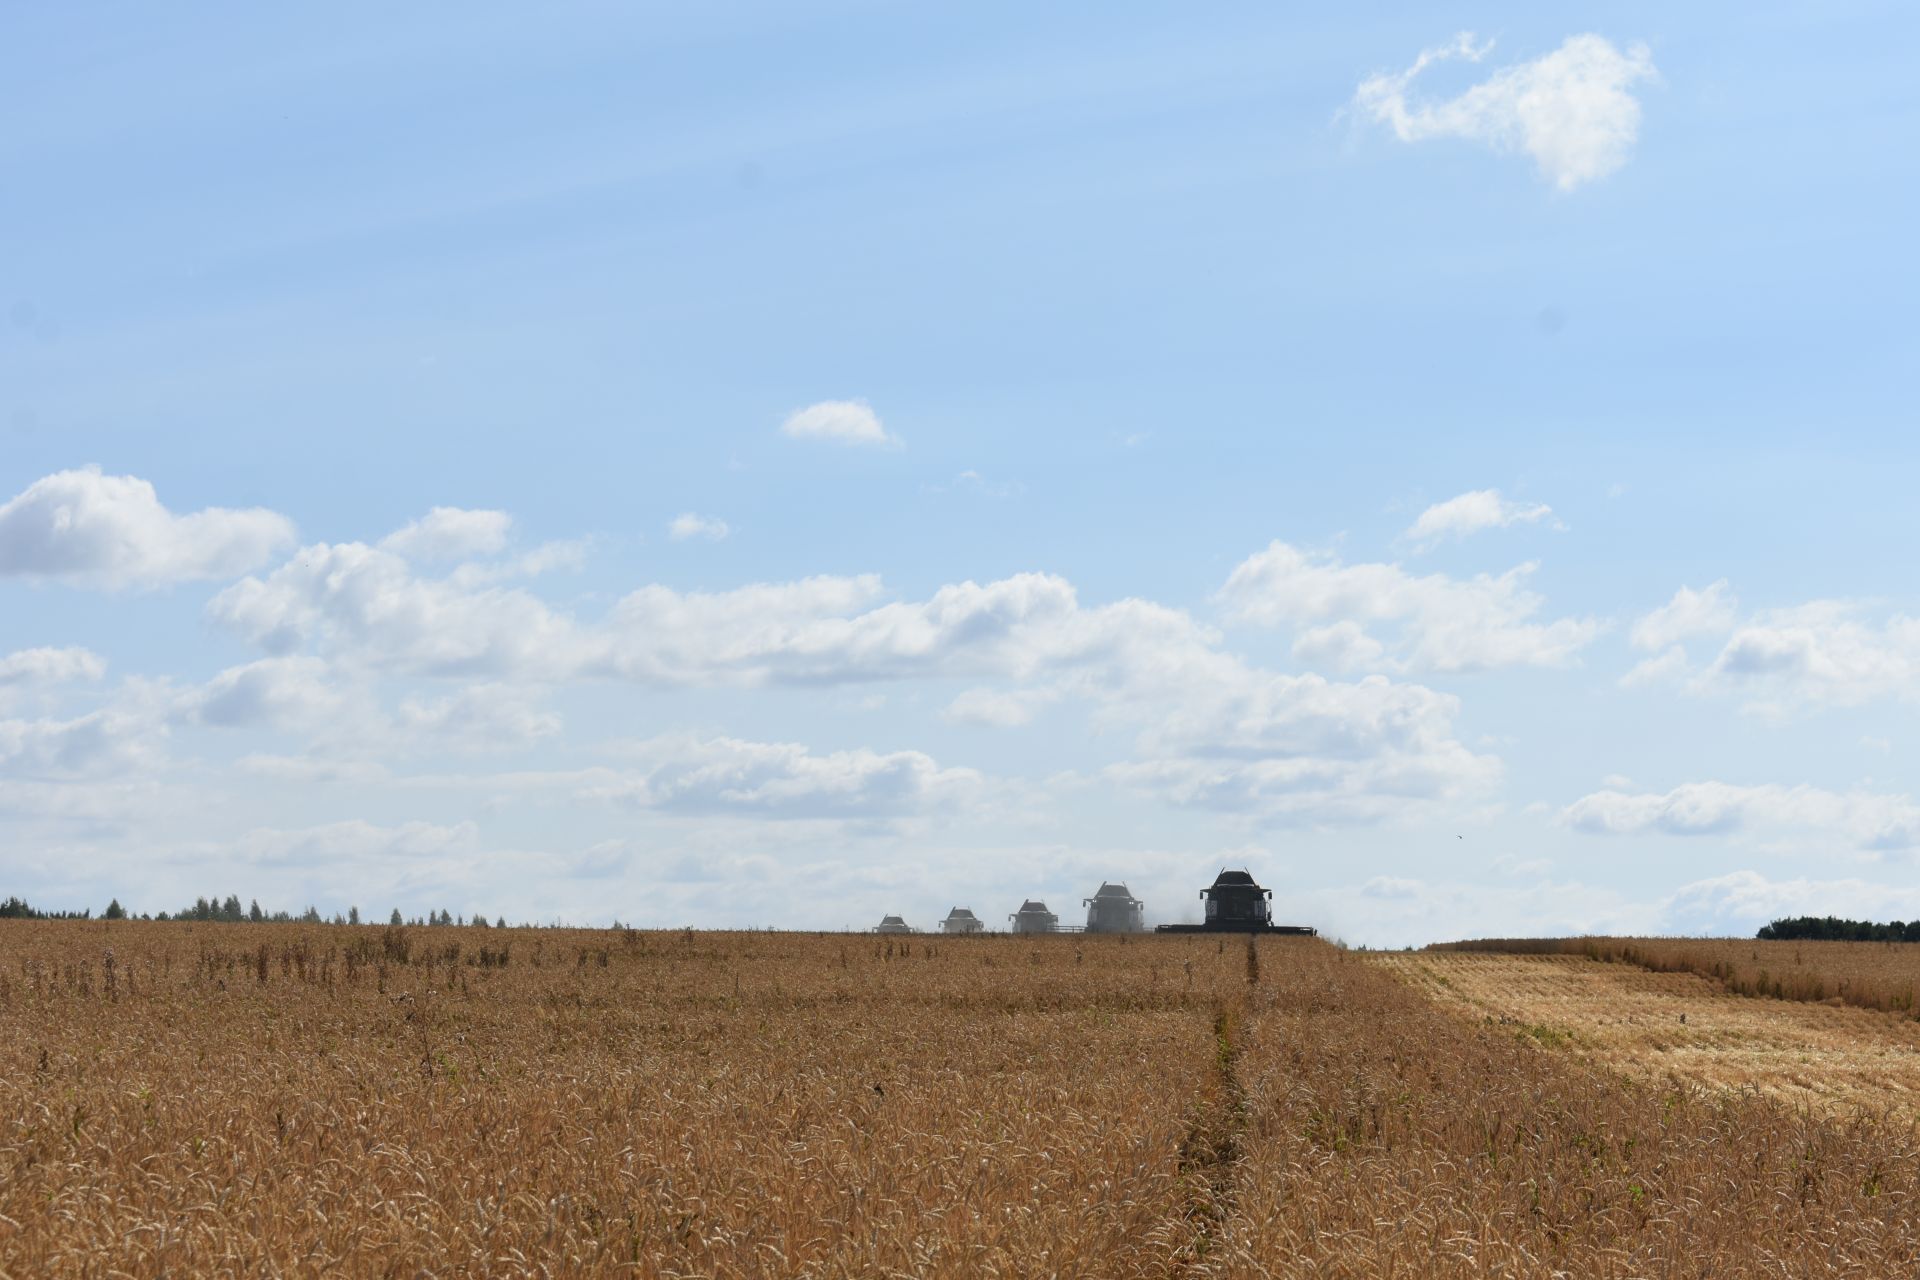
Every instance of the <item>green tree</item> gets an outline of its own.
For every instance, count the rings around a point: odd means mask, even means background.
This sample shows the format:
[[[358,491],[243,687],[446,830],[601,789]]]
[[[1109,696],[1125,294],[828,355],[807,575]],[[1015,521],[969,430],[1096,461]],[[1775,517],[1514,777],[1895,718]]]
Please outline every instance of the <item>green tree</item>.
[[[102,918],[118,920],[126,918],[126,912],[116,898],[112,899],[103,914]]]

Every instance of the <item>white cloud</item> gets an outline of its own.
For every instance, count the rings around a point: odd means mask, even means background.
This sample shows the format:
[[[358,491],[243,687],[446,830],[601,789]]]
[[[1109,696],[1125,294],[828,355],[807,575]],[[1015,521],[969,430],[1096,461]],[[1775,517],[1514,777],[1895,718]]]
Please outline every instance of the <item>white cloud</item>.
[[[379,544],[381,548],[415,561],[453,561],[496,553],[505,547],[512,522],[511,517],[503,511],[440,506],[384,538]]]
[[[85,648],[69,647],[41,647],[16,651],[0,657],[0,687],[32,687],[79,681],[96,681],[105,674],[105,660]]]
[[[1334,660],[1351,667],[1390,670],[1468,671],[1510,666],[1565,666],[1598,634],[1601,624],[1588,618],[1533,622],[1544,601],[1522,585],[1537,566],[1528,563],[1501,575],[1456,579],[1443,574],[1412,576],[1395,563],[1342,564],[1330,554],[1306,552],[1278,540],[1235,567],[1220,595],[1231,617],[1244,621],[1300,629],[1295,655],[1304,660]],[[1395,629],[1390,652],[1367,629],[1383,622]]]
[[[1495,757],[1474,754],[1454,737],[1455,697],[1374,675],[1355,683],[1333,682],[1316,675],[1288,676],[1235,666],[1202,679],[1184,681],[1155,712],[1137,747],[1140,760],[1109,766],[1105,776],[1123,786],[1145,790],[1175,804],[1292,823],[1374,822],[1431,810],[1431,805],[1479,795],[1498,782],[1502,768]]]
[[[532,679],[547,671],[576,672],[586,658],[576,626],[528,593],[513,589],[463,587],[454,581],[418,578],[398,554],[356,543],[308,546],[265,578],[248,577],[221,592],[207,607],[210,618],[272,653],[283,654],[312,646],[350,663],[411,672],[447,675],[516,673]]]
[[[714,541],[725,539],[730,534],[730,527],[726,521],[718,518],[703,516],[690,511],[678,516],[670,522],[668,528],[670,536],[675,542],[698,538]]]
[[[1644,615],[1634,623],[1628,638],[1634,647],[1647,651],[1663,650],[1699,635],[1726,634],[1735,624],[1737,603],[1726,580],[1721,579],[1698,591],[1682,586],[1668,603]]]
[[[793,412],[782,422],[781,431],[792,438],[824,440],[842,444],[898,447],[901,442],[888,432],[874,410],[864,400],[836,400],[819,402]]]
[[[458,565],[448,576],[448,581],[459,587],[468,588],[519,578],[531,578],[555,571],[578,571],[584,564],[589,544],[588,539],[572,539],[546,542],[528,551],[502,560],[469,562]]]
[[[1619,688],[1635,688],[1663,683],[1677,678],[1688,670],[1687,654],[1682,646],[1676,644],[1662,652],[1639,663],[1618,680]]]
[[[402,702],[397,719],[400,726],[410,731],[446,737],[470,750],[518,747],[559,733],[563,725],[559,715],[540,707],[533,691],[497,683],[486,683],[468,687],[458,693],[441,699],[410,698]]]
[[[866,749],[813,753],[800,744],[750,742],[737,739],[668,736],[637,745],[635,752],[643,761],[637,774],[581,790],[582,797],[609,800],[636,807],[699,815],[724,813],[783,818],[882,818],[914,815],[952,804],[979,789],[984,780],[972,769],[943,768],[922,752],[902,751],[882,754]]]
[[[1353,104],[1365,116],[1390,127],[1401,141],[1410,143],[1439,138],[1460,138],[1504,151],[1522,149],[1532,157],[1542,174],[1563,192],[1616,171],[1626,162],[1637,139],[1642,109],[1631,89],[1657,74],[1647,47],[1638,43],[1623,51],[1598,34],[1570,36],[1556,51],[1534,60],[1506,67],[1456,97],[1435,103],[1410,100],[1415,80],[1432,64],[1458,57],[1477,64],[1492,50],[1492,41],[1478,45],[1471,34],[1462,34],[1446,45],[1426,50],[1403,72],[1377,74],[1360,83]]]
[[[1669,896],[1662,905],[1669,932],[1706,933],[1723,936],[1749,933],[1761,924],[1780,918],[1810,915],[1881,921],[1920,918],[1920,887],[1880,884],[1853,878],[1818,880],[1802,877],[1774,880],[1750,869],[1692,882]]]
[[[280,654],[314,648],[341,668],[433,675],[477,675],[507,683],[606,678],[666,687],[830,686],[921,679],[983,680],[948,709],[952,719],[1011,724],[1041,703],[1070,696],[1087,700],[1107,726],[1144,728],[1136,760],[1107,776],[1186,804],[1293,821],[1378,821],[1402,809],[1485,789],[1498,775],[1498,761],[1469,752],[1451,734],[1457,703],[1431,691],[1378,678],[1348,684],[1264,673],[1219,650],[1217,635],[1182,612],[1137,599],[1083,607],[1070,583],[1051,575],[1025,574],[993,582],[949,584],[922,601],[883,602],[878,579],[824,577],[705,593],[649,585],[627,595],[597,622],[578,622],[521,591],[465,590],[449,580],[420,579],[390,552],[351,544],[308,548],[268,577],[239,582],[211,602],[212,617]],[[1511,635],[1453,636],[1427,603],[1416,656],[1431,651],[1459,665],[1500,656],[1529,641],[1536,656],[1554,631],[1516,622],[1533,605],[1513,593],[1510,577],[1468,590],[1500,600]]]
[[[1844,794],[1805,785],[1785,786],[1774,784],[1747,786],[1709,781],[1684,784],[1664,793],[1633,793],[1609,789],[1584,796],[1563,810],[1563,820],[1577,830],[1595,834],[1622,835],[1728,836],[1753,833],[1773,838],[1790,831],[1840,838],[1857,849],[1868,851],[1906,850],[1920,844],[1920,809],[1906,796],[1855,790]]]
[[[1551,508],[1545,504],[1525,504],[1504,499],[1497,490],[1489,489],[1465,493],[1425,509],[1404,536],[1419,549],[1427,549],[1447,539],[1459,539],[1483,530],[1539,521],[1551,515]]]
[[[1847,601],[1815,601],[1795,608],[1770,611],[1737,628],[1697,683],[1697,692],[1738,690],[1754,698],[1758,709],[1798,706],[1857,706],[1892,697],[1910,701],[1920,698],[1920,620],[1898,614],[1876,624],[1862,618],[1863,606]]]
[[[293,539],[293,527],[285,517],[264,509],[233,510],[218,508],[177,516],[162,506],[151,483],[136,477],[103,475],[97,466],[55,473],[37,481],[0,507],[0,575],[63,580],[109,587],[154,587],[184,580],[234,576],[256,566]]]
[[[264,659],[227,669],[181,699],[178,711],[189,719],[217,727],[311,728],[338,716],[345,699],[330,685],[326,663],[306,655]]]
[[[986,688],[973,688],[964,691],[951,700],[942,715],[950,722],[977,726],[1007,728],[1025,725],[1032,720],[1036,706],[1058,696],[1047,690],[1028,690],[1004,692]]]
[[[156,763],[158,742],[165,730],[155,719],[122,708],[98,710],[72,719],[0,719],[0,776],[8,780],[54,779],[131,773]]]
[[[1866,601],[1822,599],[1741,617],[1729,585],[1722,579],[1699,591],[1682,586],[1668,603],[1637,619],[1628,637],[1636,648],[1661,651],[1638,665],[1619,681],[1624,688],[1692,675],[1684,689],[1692,695],[1738,695],[1748,711],[1776,718],[1798,710],[1861,706],[1889,700],[1920,701],[1920,620],[1899,613],[1875,620]],[[1690,665],[1683,643],[1702,637],[1714,638],[1719,647],[1714,657],[1698,670]]]

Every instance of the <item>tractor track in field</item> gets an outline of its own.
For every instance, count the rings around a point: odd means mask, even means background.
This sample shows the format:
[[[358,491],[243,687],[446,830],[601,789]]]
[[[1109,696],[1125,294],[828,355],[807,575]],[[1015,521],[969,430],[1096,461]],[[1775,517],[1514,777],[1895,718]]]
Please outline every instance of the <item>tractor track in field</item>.
[[[1237,1069],[1249,1007],[1247,1000],[1237,997],[1218,1003],[1213,1021],[1214,1054],[1187,1133],[1180,1147],[1180,1170],[1186,1185],[1183,1209],[1188,1229],[1187,1239],[1172,1261],[1174,1275],[1205,1273],[1221,1242],[1221,1233],[1236,1211],[1242,1140],[1247,1127],[1247,1097]]]

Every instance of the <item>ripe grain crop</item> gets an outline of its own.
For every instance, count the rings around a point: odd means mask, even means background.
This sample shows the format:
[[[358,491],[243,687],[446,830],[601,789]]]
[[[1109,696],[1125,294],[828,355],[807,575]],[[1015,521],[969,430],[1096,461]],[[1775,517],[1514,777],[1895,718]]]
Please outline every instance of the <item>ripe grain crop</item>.
[[[1909,1276],[1920,1263],[1920,1153],[1912,1128],[1862,1113],[1843,1120],[1748,1093],[1639,1082],[1448,1011],[1376,965],[1315,940],[1182,938],[970,938],[14,922],[0,933],[0,1275],[1275,1276]]]
[[[1736,994],[1784,1000],[1844,1004],[1920,1018],[1920,942],[1772,941],[1734,939],[1582,937],[1563,939],[1490,939],[1440,944],[1428,950],[1581,955],[1600,961],[1630,964],[1657,972],[1690,972],[1710,978]]]
[[[682,1275],[1163,1274],[1191,1235],[1182,1152],[1214,1049],[1213,1012],[1220,989],[1245,985],[1242,958],[1207,941],[954,939],[101,923],[9,922],[0,939],[0,1272],[9,1275],[603,1273]]]

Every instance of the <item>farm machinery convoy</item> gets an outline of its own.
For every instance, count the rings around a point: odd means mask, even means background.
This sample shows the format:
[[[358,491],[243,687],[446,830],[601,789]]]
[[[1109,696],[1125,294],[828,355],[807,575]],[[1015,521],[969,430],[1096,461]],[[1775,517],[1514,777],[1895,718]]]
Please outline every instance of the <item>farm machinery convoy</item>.
[[[1222,870],[1212,885],[1199,893],[1206,906],[1201,922],[1160,924],[1152,932],[1167,934],[1220,933],[1314,936],[1318,931],[1311,926],[1276,924],[1271,917],[1272,891],[1259,885],[1247,870]],[[1095,894],[1081,901],[1087,912],[1085,925],[1062,925],[1058,914],[1039,899],[1028,899],[1008,917],[1008,931],[1018,935],[1070,933],[1119,934],[1147,932],[1144,903],[1130,892],[1125,884],[1103,882]],[[955,906],[939,924],[938,932],[948,935],[969,935],[987,932],[986,923],[967,907]],[[877,934],[909,934],[921,932],[899,915],[888,915],[871,931]]]

